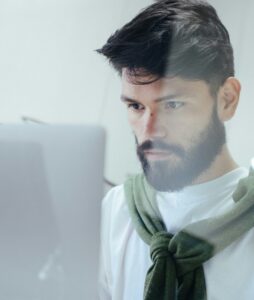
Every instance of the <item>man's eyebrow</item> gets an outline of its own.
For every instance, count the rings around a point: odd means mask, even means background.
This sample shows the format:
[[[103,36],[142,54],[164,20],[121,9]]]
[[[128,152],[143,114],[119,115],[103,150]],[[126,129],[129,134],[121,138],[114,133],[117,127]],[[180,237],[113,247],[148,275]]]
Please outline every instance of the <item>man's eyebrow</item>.
[[[120,99],[124,102],[132,102],[135,103],[133,102],[138,103],[140,102],[136,100],[128,97],[124,95],[121,95]]]
[[[182,96],[179,94],[170,94],[156,99],[155,100],[156,103],[169,100],[177,99]]]
[[[157,103],[159,102],[175,99],[179,98],[182,95],[178,94],[171,94],[161,97],[158,98],[153,101]],[[124,95],[120,95],[122,96],[120,97],[123,102],[129,102],[136,103],[140,103],[139,101],[128,97]]]

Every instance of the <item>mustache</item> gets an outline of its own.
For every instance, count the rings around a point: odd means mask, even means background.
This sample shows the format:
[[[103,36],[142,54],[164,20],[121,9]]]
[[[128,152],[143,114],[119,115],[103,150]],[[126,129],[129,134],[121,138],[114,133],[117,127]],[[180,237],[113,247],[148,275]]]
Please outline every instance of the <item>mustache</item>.
[[[147,150],[159,150],[166,151],[177,154],[179,156],[183,157],[185,153],[185,151],[179,146],[171,144],[166,143],[160,140],[156,140],[150,141],[152,140],[148,140],[139,145],[137,143],[137,149],[138,153],[142,153]]]

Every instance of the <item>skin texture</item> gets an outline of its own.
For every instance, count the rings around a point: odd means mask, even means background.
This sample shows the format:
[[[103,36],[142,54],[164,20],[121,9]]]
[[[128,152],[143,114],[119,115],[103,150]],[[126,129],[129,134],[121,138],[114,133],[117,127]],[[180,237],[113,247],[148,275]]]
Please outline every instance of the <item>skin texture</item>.
[[[167,166],[167,171],[169,176],[176,174],[179,178],[176,177],[176,182],[182,177],[180,170],[184,171],[188,159],[192,159],[195,152],[204,153],[208,149],[214,146],[214,150],[209,157],[203,157],[208,161],[195,172],[195,163],[192,169],[189,165],[189,178],[176,187],[172,186],[167,187],[167,184],[162,187],[154,186],[159,190],[178,190],[187,185],[200,183],[214,179],[234,169],[237,165],[232,158],[225,141],[223,138],[224,122],[232,118],[237,107],[240,91],[240,84],[236,78],[230,77],[225,82],[220,88],[215,99],[211,94],[209,85],[205,81],[197,80],[185,80],[179,77],[171,78],[163,78],[148,84],[137,84],[128,74],[127,70],[123,69],[122,76],[122,94],[121,98],[126,105],[128,113],[128,120],[136,139],[137,146],[143,148],[143,155],[150,168],[151,173],[156,170],[158,176],[160,166]],[[143,78],[143,82],[152,78]],[[164,178],[166,173],[164,169]],[[142,157],[139,156],[142,162]]]

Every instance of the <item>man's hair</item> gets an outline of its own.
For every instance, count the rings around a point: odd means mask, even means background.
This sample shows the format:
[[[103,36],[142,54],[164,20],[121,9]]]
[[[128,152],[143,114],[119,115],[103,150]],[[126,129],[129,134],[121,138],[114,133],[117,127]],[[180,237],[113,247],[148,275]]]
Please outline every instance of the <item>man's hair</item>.
[[[159,0],[142,11],[132,20],[114,33],[102,48],[96,51],[107,57],[115,69],[121,74],[123,68],[127,69],[129,75],[133,76],[138,84],[145,84],[156,80],[163,77],[173,77],[178,76],[184,79],[197,80],[203,80],[210,84],[212,92],[217,92],[218,88],[224,83],[227,78],[234,75],[234,67],[233,50],[230,41],[229,35],[227,30],[220,20],[215,9],[205,1],[193,0]],[[138,78],[149,76],[154,80],[147,82],[138,81]]]

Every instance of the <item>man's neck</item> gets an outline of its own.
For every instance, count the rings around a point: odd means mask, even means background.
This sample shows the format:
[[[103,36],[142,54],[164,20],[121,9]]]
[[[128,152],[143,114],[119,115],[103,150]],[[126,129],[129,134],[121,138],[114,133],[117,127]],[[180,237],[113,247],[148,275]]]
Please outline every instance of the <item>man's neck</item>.
[[[216,158],[209,168],[200,175],[193,183],[194,184],[198,184],[213,180],[239,167],[232,157],[226,145],[224,145],[221,152]]]

